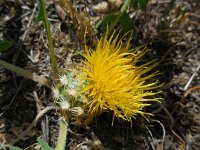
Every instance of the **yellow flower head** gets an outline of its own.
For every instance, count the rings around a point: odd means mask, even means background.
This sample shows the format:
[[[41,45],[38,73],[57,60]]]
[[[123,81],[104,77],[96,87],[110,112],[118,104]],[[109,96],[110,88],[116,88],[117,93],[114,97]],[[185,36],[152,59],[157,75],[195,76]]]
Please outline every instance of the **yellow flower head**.
[[[141,58],[148,50],[144,45],[142,52],[140,47],[133,52],[128,52],[130,45],[130,38],[127,42],[125,47],[123,44],[122,39],[118,39],[119,35],[114,38],[114,33],[109,39],[107,34],[102,38],[101,38],[94,50],[90,49],[86,46],[84,55],[85,59],[83,62],[85,66],[81,68],[82,72],[82,79],[88,81],[82,91],[87,95],[90,100],[88,106],[89,104],[89,113],[100,113],[104,111],[109,110],[113,111],[113,116],[115,116],[131,122],[131,118],[134,118],[136,114],[140,114],[144,116],[144,114],[149,114],[142,111],[143,107],[151,105],[150,102],[155,101],[159,101],[159,98],[149,98],[157,93],[150,90],[157,88],[156,83],[157,85],[158,81],[152,81],[152,77],[153,77],[159,73],[155,72],[148,75],[146,74],[153,68],[158,64],[154,61],[138,66],[137,65]]]

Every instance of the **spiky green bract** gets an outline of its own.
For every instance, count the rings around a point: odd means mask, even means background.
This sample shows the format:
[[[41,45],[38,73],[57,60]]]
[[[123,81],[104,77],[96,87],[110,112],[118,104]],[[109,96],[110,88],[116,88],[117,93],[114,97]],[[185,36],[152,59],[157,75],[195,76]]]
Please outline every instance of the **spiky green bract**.
[[[94,114],[95,113],[100,113],[109,110],[113,111],[113,116],[131,122],[137,113],[143,115],[148,114],[142,110],[146,106],[150,106],[152,101],[159,101],[159,98],[152,98],[158,93],[152,90],[157,88],[158,81],[151,79],[158,74],[159,71],[147,74],[159,63],[152,61],[147,63],[139,66],[137,64],[148,50],[146,46],[143,46],[130,53],[128,51],[130,47],[130,38],[125,45],[123,44],[122,39],[118,39],[119,35],[116,36],[112,35],[109,39],[106,33],[104,37],[99,40],[97,45],[95,49],[89,49],[86,45],[85,49],[85,53],[83,55],[85,59],[83,62],[85,66],[81,68],[82,74],[81,80],[88,82],[82,90],[90,99],[89,104],[89,112]]]
[[[59,106],[62,111],[67,111],[67,114],[72,120],[75,119],[84,113],[85,112],[81,109],[87,104],[87,98],[81,92],[81,86],[85,85],[84,81],[80,80],[80,73],[79,71],[74,69],[70,70],[68,69],[65,74],[61,75],[58,82],[56,83],[54,87],[52,87],[52,95],[55,101],[54,102]]]

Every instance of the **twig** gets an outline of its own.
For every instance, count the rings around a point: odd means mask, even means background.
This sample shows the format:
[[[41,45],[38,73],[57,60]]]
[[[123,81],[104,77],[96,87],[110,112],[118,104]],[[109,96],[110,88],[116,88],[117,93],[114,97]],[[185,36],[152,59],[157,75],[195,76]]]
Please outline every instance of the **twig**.
[[[10,107],[11,103],[12,104],[19,92],[24,80],[22,80],[20,84],[15,93],[15,94],[8,105],[6,106],[7,108]],[[7,109],[3,111],[0,115],[1,116],[9,109]]]
[[[41,126],[43,139],[48,143],[49,141],[49,135],[48,120],[48,115],[45,116],[45,117],[41,119]],[[30,100],[34,99],[36,103],[37,109],[37,110],[38,115],[41,111],[42,110],[41,107],[42,103],[41,105],[42,101],[38,98],[38,96],[35,90],[34,89],[33,93],[29,93],[26,97],[26,99],[30,99]],[[46,94],[43,92],[44,96],[44,98]]]
[[[47,114],[45,117],[45,119],[44,117],[41,121],[41,126],[44,140],[48,143],[49,143],[49,118]],[[48,104],[46,97],[46,91],[44,87],[43,91],[44,103],[47,104]]]
[[[177,138],[178,139],[177,142],[179,145],[179,147],[180,145],[182,149],[185,150],[186,150],[186,144],[184,140],[176,133],[172,130],[172,132]]]
[[[32,73],[26,70],[19,67],[13,65],[2,60],[0,60],[0,66],[1,66],[7,69],[20,75],[24,77],[25,78],[27,78],[39,83],[39,84],[44,85],[48,87],[52,87],[50,85],[50,81],[47,79],[41,76],[39,76],[34,73]]]
[[[200,101],[200,97],[195,94],[192,94],[191,92],[191,96],[195,98],[196,100]]]
[[[192,90],[195,90],[200,89],[200,86],[195,86],[190,88],[185,92],[184,97],[187,97]]]
[[[22,36],[22,41],[19,46],[16,54],[13,59],[13,64],[15,64],[19,55],[21,47],[22,47],[22,43],[25,39],[28,32],[28,30],[25,30],[24,34]],[[35,12],[37,7],[37,3],[36,5],[35,3],[33,11],[30,18],[26,28],[29,29],[30,26],[34,17]]]
[[[154,142],[152,143],[151,141],[150,143],[153,150],[157,150],[156,149],[154,145],[155,142],[153,137],[152,133],[148,127],[149,126],[145,126],[145,127],[149,133],[152,141]],[[149,140],[150,140],[150,139],[149,138]]]
[[[162,126],[163,131],[162,142],[161,140],[162,143],[162,147],[164,145],[165,135],[166,137],[166,132],[163,124],[158,120],[152,120],[150,121],[157,122],[159,125],[160,123],[161,128]]]
[[[195,70],[190,78],[184,88],[185,92],[187,90],[195,76],[196,74],[197,76],[197,72],[198,72],[200,68],[200,63]]]
[[[149,3],[150,5],[153,4],[151,5],[160,4],[170,3],[172,1],[170,0],[162,0],[160,1],[150,1]]]
[[[30,127],[27,127],[25,131],[24,131],[14,140],[9,143],[11,144],[4,145],[4,147],[8,147],[15,144],[16,143],[25,137],[37,123],[40,118],[49,111],[57,108],[53,106],[48,106],[45,108],[40,112],[39,113],[29,126]]]
[[[193,13],[189,13],[189,16],[193,16],[197,18],[200,18],[200,15]]]

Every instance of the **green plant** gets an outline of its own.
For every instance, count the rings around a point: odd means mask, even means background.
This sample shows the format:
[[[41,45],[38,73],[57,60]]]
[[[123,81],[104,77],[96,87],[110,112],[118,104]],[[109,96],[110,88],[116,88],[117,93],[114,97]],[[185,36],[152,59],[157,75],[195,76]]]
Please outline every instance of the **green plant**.
[[[14,44],[10,41],[4,40],[2,41],[0,41],[0,52],[2,52],[7,50]]]
[[[42,139],[38,138],[37,141],[39,145],[40,145],[42,150],[55,150],[49,146],[48,143],[47,143]],[[16,146],[10,146],[9,149],[12,150],[22,150],[22,149]]]
[[[48,42],[49,44],[50,54],[52,65],[52,69],[55,75],[58,73],[58,67],[56,62],[56,58],[54,50],[53,41],[51,36],[50,25],[50,24],[47,17],[46,10],[44,2],[44,0],[39,0],[39,12],[36,18],[36,21],[43,21],[46,31]]]
[[[45,143],[47,142],[42,139],[38,138],[37,140],[39,145],[40,143],[42,150],[55,150],[49,146],[48,143]]]
[[[97,28],[104,27],[108,25],[109,25],[109,30],[108,32],[109,34],[113,32],[114,28],[118,22],[124,30],[126,32],[132,30],[135,36],[136,32],[136,29],[134,21],[132,20],[127,12],[128,7],[131,6],[135,9],[139,8],[138,7],[143,10],[147,10],[146,9],[148,2],[148,0],[126,0],[121,8],[119,13],[115,14],[110,14],[105,16],[100,20],[97,22],[96,27]]]
[[[61,113],[62,119],[60,122],[60,130],[57,144],[55,150],[64,150],[65,148],[68,124],[71,122],[79,126],[87,124],[93,121],[94,117],[106,111],[113,111],[113,120],[115,117],[127,121],[132,122],[132,118],[139,114],[143,116],[153,114],[143,112],[143,107],[150,106],[152,101],[156,101],[159,102],[160,98],[150,98],[158,93],[151,90],[159,88],[157,81],[151,79],[158,74],[158,71],[145,75],[150,71],[158,64],[154,61],[149,62],[140,66],[137,65],[141,58],[149,50],[144,46],[137,49],[132,53],[128,52],[130,45],[131,38],[129,38],[125,47],[122,42],[123,38],[119,38],[120,34],[114,35],[115,33],[109,36],[117,22],[123,17],[130,19],[126,11],[131,2],[130,0],[127,0],[115,20],[106,33],[97,43],[94,50],[85,45],[85,52],[81,55],[86,59],[82,61],[84,66],[80,67],[75,65],[70,68],[67,68],[63,74],[59,73],[53,46],[50,29],[50,25],[47,18],[45,5],[43,0],[39,0],[40,4],[38,16],[36,18],[37,21],[43,21],[46,31],[49,44],[51,60],[52,62],[52,69],[54,73],[58,78],[52,84],[46,79],[29,72],[21,68],[12,65],[4,61],[0,60],[0,65],[27,78],[31,79],[44,85],[51,88],[55,104]],[[51,149],[43,140],[38,140],[44,150]],[[125,26],[129,26],[126,23],[121,23]],[[12,149],[17,147],[11,147]]]

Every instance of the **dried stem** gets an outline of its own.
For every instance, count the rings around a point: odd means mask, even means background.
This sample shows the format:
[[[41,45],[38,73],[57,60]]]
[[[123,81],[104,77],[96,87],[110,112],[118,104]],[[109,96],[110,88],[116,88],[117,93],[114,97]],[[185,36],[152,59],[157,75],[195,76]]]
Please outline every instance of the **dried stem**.
[[[37,124],[37,121],[49,111],[57,108],[53,106],[49,106],[45,108],[40,112],[39,113],[33,121],[26,129],[26,130],[21,133],[17,138],[12,141],[7,145],[4,145],[4,147],[10,147],[8,146],[13,145],[22,139],[29,133],[30,133],[31,129]]]
[[[0,66],[1,66],[7,69],[20,75],[24,77],[25,78],[27,78],[39,83],[39,84],[44,85],[48,87],[50,87],[50,81],[47,79],[43,77],[39,76],[34,73],[32,73],[26,70],[19,67],[13,65],[2,60],[0,60]]]

